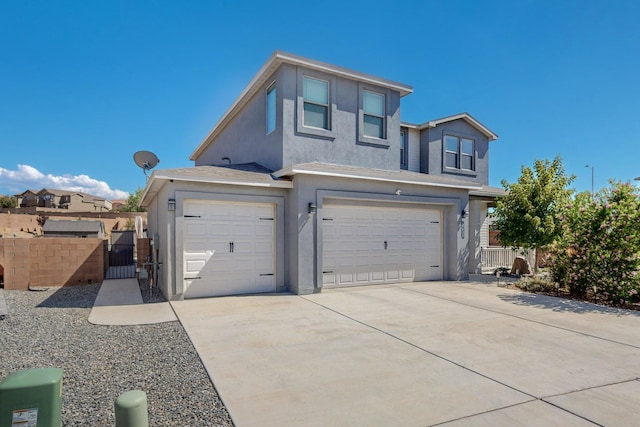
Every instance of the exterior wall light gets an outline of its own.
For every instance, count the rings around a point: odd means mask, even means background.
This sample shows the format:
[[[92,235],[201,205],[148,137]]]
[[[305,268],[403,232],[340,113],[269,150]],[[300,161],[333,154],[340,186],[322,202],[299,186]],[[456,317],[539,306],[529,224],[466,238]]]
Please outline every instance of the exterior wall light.
[[[461,212],[461,218],[463,218],[463,219],[467,217],[467,212],[463,209]]]
[[[309,214],[313,214],[316,213],[317,209],[317,206],[315,204],[311,203],[309,203],[308,206],[308,212]]]
[[[176,203],[175,198],[169,198],[168,201],[168,210],[171,211],[175,211],[176,207]]]

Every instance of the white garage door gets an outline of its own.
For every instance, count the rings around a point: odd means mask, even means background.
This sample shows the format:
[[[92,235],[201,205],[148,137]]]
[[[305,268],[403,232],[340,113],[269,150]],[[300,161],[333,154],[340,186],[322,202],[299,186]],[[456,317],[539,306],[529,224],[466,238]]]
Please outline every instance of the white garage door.
[[[184,298],[275,292],[275,218],[274,205],[261,203],[240,203],[187,200],[184,204],[183,249]]]
[[[442,257],[442,210],[412,209],[397,207],[369,207],[359,206],[325,205],[323,209],[322,229],[323,243],[323,286],[342,286],[409,281],[442,280],[443,276]]]

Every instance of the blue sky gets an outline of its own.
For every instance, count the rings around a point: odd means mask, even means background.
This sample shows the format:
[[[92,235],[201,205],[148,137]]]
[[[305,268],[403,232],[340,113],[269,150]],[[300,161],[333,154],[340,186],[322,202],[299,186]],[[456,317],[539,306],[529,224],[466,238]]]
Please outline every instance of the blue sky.
[[[412,85],[415,91],[401,102],[402,121],[417,123],[467,111],[501,137],[490,145],[490,184],[499,187],[501,179],[516,182],[522,165],[532,165],[534,160],[562,156],[567,172],[577,176],[573,186],[580,191],[591,189],[591,170],[584,165],[594,165],[596,190],[607,185],[608,178],[627,181],[639,176],[640,94],[640,1],[622,1],[373,1],[273,2],[219,1],[0,1],[0,194],[15,194],[30,188],[66,188],[118,199],[145,185],[145,177],[131,159],[136,150],[152,150],[160,159],[159,169],[193,166],[188,157],[275,49],[282,50]]]

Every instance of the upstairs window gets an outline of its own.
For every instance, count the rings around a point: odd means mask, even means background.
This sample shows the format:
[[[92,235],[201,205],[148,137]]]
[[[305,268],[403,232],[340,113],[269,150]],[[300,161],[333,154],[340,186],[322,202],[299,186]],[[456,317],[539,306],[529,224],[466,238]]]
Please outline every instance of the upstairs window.
[[[276,126],[276,87],[274,83],[267,89],[266,96],[266,130],[268,134],[275,130]]]
[[[303,113],[303,125],[309,127],[329,130],[329,82],[305,76],[303,79],[303,96],[304,100]]]
[[[408,134],[407,129],[401,128],[400,133],[400,161],[401,169],[408,169]]]
[[[385,96],[381,94],[376,93],[365,90],[363,93],[363,134],[365,136],[383,139],[385,138],[385,119],[386,115],[385,108]]]
[[[474,157],[474,140],[450,135],[445,135],[445,167],[449,168],[472,171],[475,170]]]

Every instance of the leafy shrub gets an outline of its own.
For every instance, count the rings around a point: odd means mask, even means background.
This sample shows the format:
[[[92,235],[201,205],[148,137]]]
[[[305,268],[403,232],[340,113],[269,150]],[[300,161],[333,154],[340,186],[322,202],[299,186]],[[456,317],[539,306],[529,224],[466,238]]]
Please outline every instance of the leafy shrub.
[[[638,301],[640,289],[640,192],[628,183],[612,183],[612,187],[604,190],[594,196],[587,193],[578,194],[575,199],[560,216],[564,229],[562,237],[551,250],[553,260],[550,265],[553,279],[567,286],[573,295],[583,296],[593,289],[597,297],[612,304],[623,304]]]
[[[531,292],[544,293],[551,293],[556,291],[557,287],[556,283],[548,278],[535,276],[537,277],[525,277],[517,281],[514,285],[519,288],[525,291]]]

